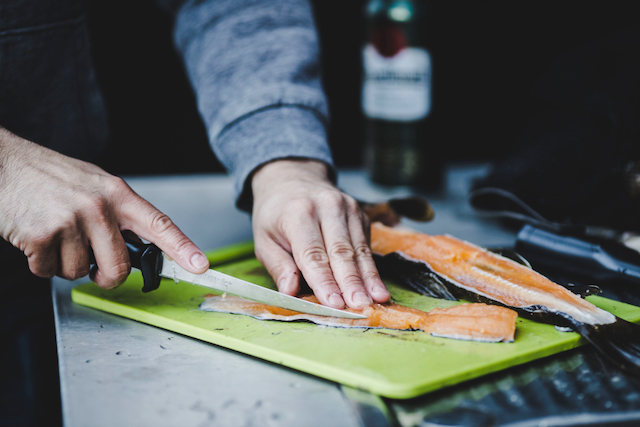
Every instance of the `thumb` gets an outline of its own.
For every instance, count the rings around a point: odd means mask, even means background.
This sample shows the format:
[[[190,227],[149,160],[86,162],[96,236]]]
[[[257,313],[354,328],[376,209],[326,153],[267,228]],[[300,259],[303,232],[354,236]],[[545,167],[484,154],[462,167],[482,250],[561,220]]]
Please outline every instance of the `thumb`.
[[[197,274],[205,272],[209,267],[209,262],[204,254],[172,221],[168,216],[161,212],[148,202],[134,193],[135,197],[128,198],[126,202],[121,204],[119,208],[121,227],[132,231],[139,236],[157,245],[163,252],[174,260],[182,267],[188,271]]]

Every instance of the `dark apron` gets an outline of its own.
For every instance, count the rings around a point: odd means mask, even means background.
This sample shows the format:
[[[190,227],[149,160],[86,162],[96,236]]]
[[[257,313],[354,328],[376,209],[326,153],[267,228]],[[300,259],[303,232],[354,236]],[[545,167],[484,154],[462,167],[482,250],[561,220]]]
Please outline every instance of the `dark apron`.
[[[88,6],[83,1],[65,0],[52,2],[48,0],[0,1],[0,126],[26,139],[79,159],[90,160],[105,146],[107,135],[106,114],[92,65],[86,15]],[[55,426],[61,424],[60,393],[50,280],[37,278],[30,273],[25,255],[5,241],[0,239],[0,366],[0,425],[22,426],[41,425]]]

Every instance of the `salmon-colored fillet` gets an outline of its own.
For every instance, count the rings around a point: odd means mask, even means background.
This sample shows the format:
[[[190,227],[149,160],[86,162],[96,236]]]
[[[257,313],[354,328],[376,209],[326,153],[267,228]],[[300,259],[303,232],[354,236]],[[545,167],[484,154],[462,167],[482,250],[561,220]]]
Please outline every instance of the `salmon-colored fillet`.
[[[263,320],[278,320],[285,321],[306,320],[322,325],[338,327],[358,327],[383,328],[404,330],[411,329],[419,329],[432,335],[450,338],[488,342],[514,341],[515,323],[517,313],[507,308],[482,304],[464,304],[448,308],[436,309],[426,312],[392,303],[375,304],[363,310],[346,310],[364,314],[368,319],[350,319],[312,315],[275,307],[233,296],[213,296],[205,300],[200,307],[203,310],[248,315]],[[318,303],[316,296],[306,296],[302,299]]]
[[[615,322],[615,317],[538,273],[509,259],[492,253],[482,248],[448,235],[437,235],[433,236],[413,231],[394,229],[375,222],[371,228],[371,247],[373,252],[384,255],[394,252],[398,252],[411,259],[426,263],[431,269],[462,288],[510,307],[520,308],[539,305],[547,307],[551,311],[568,314],[576,320],[588,324],[602,324]]]

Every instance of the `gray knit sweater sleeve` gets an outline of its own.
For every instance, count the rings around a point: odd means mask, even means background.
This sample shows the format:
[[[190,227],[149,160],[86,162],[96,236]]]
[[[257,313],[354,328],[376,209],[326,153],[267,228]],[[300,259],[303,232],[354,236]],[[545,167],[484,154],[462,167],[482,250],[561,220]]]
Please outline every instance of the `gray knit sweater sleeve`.
[[[186,1],[178,10],[175,22],[175,42],[183,56],[186,69],[195,91],[199,109],[205,123],[214,152],[234,177],[238,208],[247,210],[251,208],[251,189],[248,179],[258,166],[278,158],[314,158],[332,166],[332,160],[326,138],[327,105],[320,81],[319,52],[317,36],[310,6],[306,0],[227,0],[197,1]]]

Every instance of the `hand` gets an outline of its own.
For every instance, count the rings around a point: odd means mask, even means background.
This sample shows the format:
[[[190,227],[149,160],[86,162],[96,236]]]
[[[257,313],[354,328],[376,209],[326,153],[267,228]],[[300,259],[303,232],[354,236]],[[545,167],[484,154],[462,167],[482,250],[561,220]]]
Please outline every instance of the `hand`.
[[[275,280],[279,291],[294,296],[299,290],[300,271],[321,303],[336,308],[348,307],[361,309],[375,302],[385,302],[391,297],[379,275],[369,248],[369,223],[367,218],[359,209],[356,201],[336,188],[328,179],[326,165],[315,161],[280,160],[264,165],[253,175],[252,188],[254,197],[253,216],[253,227],[256,255]]]
[[[73,281],[89,273],[90,247],[93,251],[97,264],[91,271],[91,279],[102,288],[113,288],[123,283],[132,268],[121,232],[126,229],[154,243],[184,268],[194,273],[203,273],[210,265],[203,253],[172,222],[169,218],[139,196],[121,179],[111,175],[94,165],[68,157],[23,139],[0,127],[0,232],[0,236],[25,253],[31,271],[37,276],[48,278],[56,275]]]

